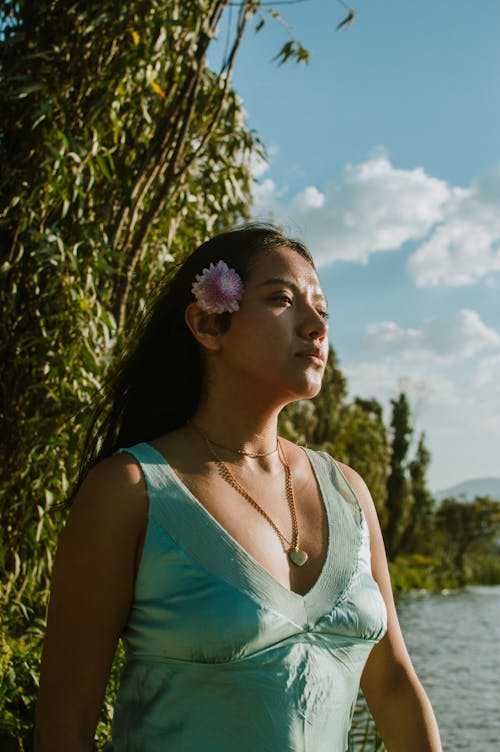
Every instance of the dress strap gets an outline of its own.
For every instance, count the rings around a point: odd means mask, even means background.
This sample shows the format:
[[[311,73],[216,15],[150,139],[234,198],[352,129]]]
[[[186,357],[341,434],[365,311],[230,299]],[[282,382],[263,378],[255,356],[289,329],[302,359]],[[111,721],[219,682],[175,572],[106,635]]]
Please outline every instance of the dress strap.
[[[143,442],[128,448],[120,448],[117,453],[126,453],[130,454],[135,458],[141,469],[147,488],[149,504],[149,514],[155,518],[159,500],[164,496],[166,491],[173,487],[173,481],[165,471],[164,467],[167,463],[160,453],[149,443]]]
[[[333,483],[343,498],[352,508],[359,523],[363,524],[363,512],[359,501],[357,495],[336,461],[331,455],[323,451],[319,451],[315,453],[324,459],[324,467],[330,478]]]

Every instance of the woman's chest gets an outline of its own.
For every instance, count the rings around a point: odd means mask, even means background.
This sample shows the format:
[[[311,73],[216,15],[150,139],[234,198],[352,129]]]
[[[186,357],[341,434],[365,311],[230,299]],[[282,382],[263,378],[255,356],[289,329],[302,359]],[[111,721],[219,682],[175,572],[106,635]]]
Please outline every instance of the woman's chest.
[[[328,516],[320,488],[314,476],[302,475],[297,477],[291,497],[285,478],[271,480],[245,478],[244,494],[215,473],[209,477],[205,475],[177,475],[181,481],[204,509],[225,532],[253,559],[284,587],[300,594],[308,592],[318,579],[323,568],[328,550],[329,528]],[[307,552],[307,561],[302,567],[291,561],[287,551],[295,547]]]

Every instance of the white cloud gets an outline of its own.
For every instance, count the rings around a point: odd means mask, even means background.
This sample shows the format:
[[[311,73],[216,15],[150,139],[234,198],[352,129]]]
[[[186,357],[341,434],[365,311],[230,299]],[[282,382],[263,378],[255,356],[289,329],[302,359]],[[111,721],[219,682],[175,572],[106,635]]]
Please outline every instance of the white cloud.
[[[450,361],[457,358],[469,358],[487,350],[500,349],[500,333],[484,324],[477,312],[469,309],[463,309],[453,314],[427,320],[418,328],[403,329],[394,321],[371,322],[366,328],[365,341],[368,346],[381,352],[398,352],[407,360],[430,356],[441,361]]]
[[[457,192],[446,208],[444,221],[435,228],[432,234],[410,258],[407,266],[418,286],[436,286],[440,284],[451,286],[460,286],[470,284],[500,270],[500,167],[483,175],[472,183],[470,189]]]
[[[251,155],[250,162],[250,170],[253,177],[257,182],[262,175],[266,173],[270,169],[270,165],[268,161],[255,151],[253,151]]]
[[[429,364],[422,359],[421,364],[412,363],[410,367],[395,354],[383,356],[377,360],[364,361],[345,369],[351,394],[359,394],[367,397],[377,395],[377,398],[387,405],[390,399],[403,390],[409,398],[413,412],[419,412],[423,403],[438,408],[440,412],[457,409],[462,401],[462,397],[454,381],[436,371],[431,374],[429,370]]]
[[[255,213],[260,216],[270,215],[287,224],[291,222],[298,227],[313,251],[319,265],[324,265],[334,260],[342,259],[366,263],[371,252],[397,250],[406,241],[423,237],[434,224],[443,218],[443,207],[450,197],[450,191],[445,182],[427,175],[422,169],[404,170],[394,168],[385,154],[379,154],[363,163],[346,166],[340,184],[330,183],[323,192],[314,186],[309,186],[287,201],[279,196],[275,184],[273,191],[262,192],[261,186],[257,186]]]
[[[422,243],[408,259],[408,269],[417,286],[462,286],[484,279],[487,285],[496,286],[494,276],[500,269],[500,166],[476,179],[469,188],[455,187],[426,173],[422,168],[400,169],[393,166],[385,153],[381,152],[359,165],[347,165],[340,181],[329,183],[323,190],[311,185],[290,197],[269,178],[255,188],[255,214],[261,218],[269,217],[296,228],[311,247],[319,266],[341,259],[359,263],[367,263],[371,254],[382,251],[396,251],[409,241]]]
[[[474,378],[474,386],[479,389],[487,389],[500,393],[500,353],[488,356],[481,359],[478,364]],[[500,410],[497,417],[500,418]]]
[[[254,214],[260,215],[262,213],[258,210],[262,207],[267,207],[274,201],[274,197],[276,193],[276,183],[270,178],[266,178],[265,180],[255,185],[253,189],[254,205]]]
[[[323,207],[325,203],[325,195],[319,191],[315,186],[308,186],[304,191],[296,195],[292,202],[293,206],[300,211],[306,211],[310,209],[319,209]]]
[[[368,343],[376,345],[380,344],[401,345],[405,345],[413,341],[420,339],[422,333],[414,329],[402,329],[395,321],[381,321],[377,322],[373,322],[366,327],[366,339]]]
[[[500,333],[489,327],[483,322],[477,312],[469,309],[462,309],[458,313],[425,323],[422,329],[423,338],[429,350],[437,355],[446,356],[455,356],[469,358],[485,350],[500,348]]]

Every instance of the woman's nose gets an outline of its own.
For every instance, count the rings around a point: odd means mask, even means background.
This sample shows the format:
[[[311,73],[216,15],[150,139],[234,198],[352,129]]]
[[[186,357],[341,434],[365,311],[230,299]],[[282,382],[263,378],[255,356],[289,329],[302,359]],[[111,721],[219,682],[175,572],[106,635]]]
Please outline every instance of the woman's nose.
[[[315,309],[310,312],[310,314],[305,322],[303,329],[306,335],[310,339],[322,339],[327,336],[328,328],[328,324],[325,318]]]

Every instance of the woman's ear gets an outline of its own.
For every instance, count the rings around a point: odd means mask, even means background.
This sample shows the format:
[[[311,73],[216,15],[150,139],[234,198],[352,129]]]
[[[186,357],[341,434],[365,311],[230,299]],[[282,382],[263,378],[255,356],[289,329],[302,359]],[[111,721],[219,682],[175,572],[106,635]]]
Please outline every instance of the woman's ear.
[[[198,303],[192,302],[187,307],[185,311],[185,321],[188,327],[199,344],[211,352],[215,352],[219,351],[221,346],[220,339],[222,332],[218,320],[218,315],[213,313],[208,313],[201,308]]]

